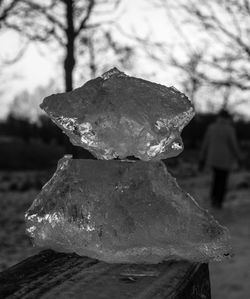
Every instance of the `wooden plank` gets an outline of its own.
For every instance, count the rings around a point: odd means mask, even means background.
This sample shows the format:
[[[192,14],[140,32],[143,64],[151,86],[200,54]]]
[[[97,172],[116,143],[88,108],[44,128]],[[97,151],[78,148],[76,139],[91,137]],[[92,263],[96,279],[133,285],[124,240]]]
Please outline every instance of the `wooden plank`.
[[[51,250],[46,250],[8,269],[0,274],[0,298],[45,299],[60,298],[81,299],[85,298],[90,299],[112,298],[127,299],[132,298],[137,299],[186,298],[191,299],[202,298],[207,299],[211,298],[210,289],[208,266],[207,264],[201,264],[185,262],[165,262],[160,264],[154,265],[109,264],[85,257],[81,257],[74,254],[57,253]]]

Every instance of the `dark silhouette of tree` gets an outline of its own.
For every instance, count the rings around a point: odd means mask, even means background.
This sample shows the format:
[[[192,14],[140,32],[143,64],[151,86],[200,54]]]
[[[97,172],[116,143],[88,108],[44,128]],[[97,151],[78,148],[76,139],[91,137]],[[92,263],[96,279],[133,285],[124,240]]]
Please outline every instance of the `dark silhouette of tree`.
[[[223,0],[219,1],[215,0],[204,1],[196,0],[180,0],[176,1],[164,0],[154,0],[153,5],[159,9],[164,10],[171,27],[175,31],[178,56],[174,54],[175,50],[169,51],[172,48],[164,43],[168,58],[163,56],[161,61],[167,61],[168,64],[176,68],[184,78],[181,83],[185,92],[191,97],[200,99],[200,95],[205,89],[212,91],[211,97],[215,99],[219,98],[221,102],[221,106],[237,114],[238,107],[248,102],[250,87],[250,42],[249,38],[250,12],[250,0]]]
[[[19,0],[11,0],[13,1],[0,0],[0,27],[1,29],[2,22],[6,20],[11,13],[14,8],[19,4],[17,3],[21,1]]]
[[[118,8],[120,0],[83,0],[51,0],[47,1],[23,0],[17,3],[12,11],[11,15],[3,21],[4,26],[14,30],[25,36],[28,40],[48,43],[51,42],[57,43],[65,51],[64,62],[65,84],[66,91],[73,90],[73,73],[77,60],[77,51],[83,48],[88,49],[90,42],[87,43],[81,42],[85,40],[90,31],[97,28],[105,33],[108,24],[111,24],[114,20],[114,13]],[[94,65],[91,70],[94,71]]]
[[[194,39],[206,40],[207,51],[202,60],[202,71],[199,72],[199,77],[217,87],[230,87],[225,93],[225,98],[229,96],[226,94],[231,92],[230,88],[233,87],[243,90],[250,90],[250,41],[249,37],[250,13],[250,0],[244,0],[240,1],[234,0],[211,0],[207,1],[193,0],[188,1],[182,0],[174,2],[164,0],[160,0],[156,2],[169,11],[172,11],[172,15],[178,14],[180,22],[176,21],[179,32],[185,42],[193,49],[197,48],[197,44]],[[190,32],[188,35],[183,28],[189,28]]]
[[[80,67],[82,62],[89,68],[89,72],[82,74],[83,79],[95,78],[97,75],[106,71],[112,66],[121,67],[127,70],[133,67],[133,60],[136,54],[135,47],[126,43],[127,42],[117,41],[117,40],[108,29],[104,29],[101,31],[97,29],[91,29],[82,39],[81,37],[80,43],[85,45],[85,47],[79,51],[79,55],[83,60],[78,62]],[[113,30],[116,34],[120,34],[117,30],[116,26],[114,26]]]
[[[9,17],[13,14],[14,14],[16,7],[20,4],[21,0],[0,0],[0,30],[4,28],[5,23]],[[1,64],[2,62],[1,68],[6,65],[13,63],[14,63],[22,57],[28,45],[27,41],[26,43],[22,44],[24,45],[19,49],[17,49],[17,53],[10,59],[2,59]]]
[[[20,49],[16,49],[16,53],[12,54],[12,59],[7,58],[9,59],[4,58],[1,54],[0,69],[0,82],[1,80],[0,87],[0,95],[1,97],[3,93],[4,95],[4,91],[5,81],[9,80],[3,74],[3,71],[6,66],[7,68],[9,64],[14,63],[21,58],[25,51],[27,47],[27,43],[24,43],[22,47]],[[6,20],[12,15],[14,11],[16,6],[18,5],[21,0],[0,0],[0,30],[3,29]]]
[[[202,87],[204,83],[202,79],[200,78],[199,73],[199,69],[204,53],[203,51],[190,51],[185,63],[181,62],[180,62],[179,58],[172,55],[170,58],[170,64],[182,71],[183,76],[183,80],[182,78],[181,83],[183,87],[183,92],[188,96],[196,107],[196,103],[197,99],[196,98],[199,91]]]

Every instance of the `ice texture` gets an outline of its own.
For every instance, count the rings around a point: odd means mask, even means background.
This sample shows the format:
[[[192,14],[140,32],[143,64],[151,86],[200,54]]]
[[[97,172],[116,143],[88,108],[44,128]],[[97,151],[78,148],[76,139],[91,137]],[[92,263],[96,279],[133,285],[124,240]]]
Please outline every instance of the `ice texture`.
[[[166,260],[174,260],[184,259],[201,262],[206,262],[210,260],[220,260],[227,256],[230,250],[227,229],[219,225],[217,221],[198,205],[190,195],[182,191],[174,179],[168,172],[163,162],[125,161],[86,160],[76,159],[67,156],[59,161],[57,170],[51,179],[43,188],[26,214],[27,231],[33,239],[35,245],[65,252],[75,252],[80,255],[99,259],[107,262],[118,263],[156,263]]]
[[[185,95],[173,87],[168,87],[126,75],[115,68],[114,68],[99,77],[89,81],[81,87],[70,92],[52,95],[44,99],[41,108],[45,110],[50,117],[68,136],[74,145],[81,146],[87,149],[99,159],[112,159],[118,157],[122,159],[128,156],[135,156],[144,161],[164,159],[178,155],[183,149],[183,145],[180,134],[185,125],[190,121],[194,114],[194,110],[190,101]]]

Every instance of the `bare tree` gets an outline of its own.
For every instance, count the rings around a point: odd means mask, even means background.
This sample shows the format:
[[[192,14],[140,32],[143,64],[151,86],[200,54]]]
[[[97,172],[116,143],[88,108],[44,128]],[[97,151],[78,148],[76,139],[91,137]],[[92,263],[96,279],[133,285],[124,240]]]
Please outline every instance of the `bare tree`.
[[[135,47],[121,40],[118,41],[116,37],[114,38],[110,31],[105,29],[101,32],[97,29],[93,29],[79,41],[87,47],[80,52],[83,62],[88,61],[89,73],[87,77],[95,78],[97,74],[106,71],[111,65],[115,65],[126,69],[131,69],[133,60],[136,54]],[[119,34],[118,30],[114,30],[115,34]],[[82,77],[86,79],[86,73]],[[81,62],[78,64],[81,65]]]
[[[101,30],[109,23],[114,22],[114,13],[118,8],[120,0],[87,0],[83,1],[79,0],[50,0],[46,1],[30,0],[22,0],[17,3],[14,8],[10,17],[6,18],[3,22],[3,26],[14,30],[25,36],[28,40],[49,43],[49,42],[56,43],[63,49],[65,54],[64,59],[65,89],[68,91],[73,89],[73,72],[76,64],[78,48],[83,47],[87,50],[90,45],[93,47],[90,43],[81,43],[88,32],[94,28]]]
[[[0,30],[2,29],[6,21],[13,13],[16,7],[19,3],[22,0],[0,0]],[[18,49],[16,54],[10,59],[4,59],[2,56],[1,63],[2,63],[1,67],[2,67],[9,64],[14,63],[22,57],[26,49],[28,44],[26,43],[19,49]]]
[[[0,29],[2,24],[4,20],[5,21],[14,9],[18,4],[19,1],[20,3],[20,0],[11,0],[13,1],[0,0]]]
[[[179,61],[178,57],[175,57],[173,54],[170,58],[170,62],[173,66],[178,68],[182,73],[184,75],[182,81],[180,82],[183,87],[183,91],[188,95],[190,99],[194,104],[195,106],[196,102],[196,96],[200,89],[203,85],[204,83],[199,74],[200,72],[199,68],[203,57],[205,52],[203,51],[197,51],[195,52],[190,52],[189,55],[184,63]]]
[[[250,90],[250,41],[249,37],[250,29],[250,0],[223,0],[219,1],[215,0],[202,1],[196,0],[178,0],[174,6],[167,0],[162,0],[161,3],[167,9],[172,11],[175,16],[178,12],[179,20],[182,19],[179,23],[179,29],[186,40],[193,49],[198,46],[195,39],[205,39],[208,43],[208,49],[202,59],[201,63],[203,67],[199,74],[200,78],[210,83],[219,87],[223,86],[225,88],[233,86],[242,90]],[[189,26],[191,34],[186,34],[188,33],[181,29],[185,27]]]
[[[22,57],[27,47],[27,43],[24,43],[22,47],[16,51],[10,60],[10,58],[6,59],[7,58],[2,55],[4,54],[0,55],[0,95],[1,97],[4,93],[4,88],[6,84],[6,83],[9,79],[7,75],[3,76],[3,72],[4,68],[10,64],[14,63]],[[4,24],[7,19],[13,12],[15,8],[21,0],[0,0],[0,30],[2,29]]]

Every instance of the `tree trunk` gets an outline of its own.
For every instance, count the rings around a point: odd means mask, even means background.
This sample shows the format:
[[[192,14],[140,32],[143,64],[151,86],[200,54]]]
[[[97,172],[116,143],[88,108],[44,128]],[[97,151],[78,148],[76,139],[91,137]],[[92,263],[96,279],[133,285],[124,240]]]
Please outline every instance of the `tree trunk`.
[[[66,51],[64,63],[65,79],[65,87],[66,91],[71,91],[73,88],[73,72],[75,64],[75,55],[74,51],[75,43],[75,32],[74,25],[73,0],[68,0],[64,3],[66,4],[66,15],[67,23],[66,36],[67,38]]]

